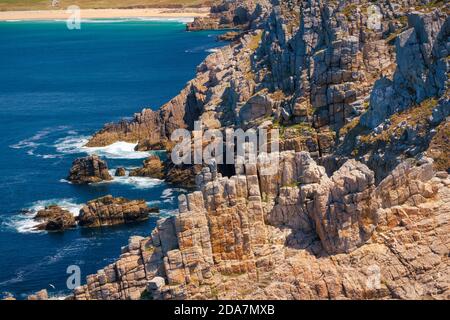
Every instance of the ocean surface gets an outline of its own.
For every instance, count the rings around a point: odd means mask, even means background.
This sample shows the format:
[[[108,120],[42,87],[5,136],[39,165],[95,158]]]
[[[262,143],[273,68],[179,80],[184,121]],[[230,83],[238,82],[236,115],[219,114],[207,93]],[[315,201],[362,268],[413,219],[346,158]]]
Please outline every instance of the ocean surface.
[[[83,148],[86,139],[106,123],[128,117],[146,107],[155,109],[176,95],[188,80],[194,76],[196,66],[216,47],[223,45],[215,40],[217,32],[186,32],[183,21],[113,20],[92,20],[83,22],[80,30],[68,30],[64,21],[15,22],[0,22],[0,296],[10,293],[20,298],[44,288],[52,295],[61,296],[69,292],[66,286],[68,265],[78,265],[81,269],[81,280],[85,283],[85,277],[112,262],[120,255],[120,247],[126,245],[130,235],[148,235],[160,217],[170,215],[176,207],[176,194],[184,191],[156,179],[122,177],[110,182],[87,186],[71,185],[65,179],[72,162],[76,158],[91,153],[96,153],[105,158],[111,171],[120,166],[131,168],[139,166],[148,153],[133,151],[134,145],[120,142],[105,148]],[[84,202],[108,194],[135,199],[145,199],[151,205],[160,206],[161,214],[142,223],[93,229],[75,229],[59,233],[33,232],[33,212],[50,204],[58,204],[76,214]]]

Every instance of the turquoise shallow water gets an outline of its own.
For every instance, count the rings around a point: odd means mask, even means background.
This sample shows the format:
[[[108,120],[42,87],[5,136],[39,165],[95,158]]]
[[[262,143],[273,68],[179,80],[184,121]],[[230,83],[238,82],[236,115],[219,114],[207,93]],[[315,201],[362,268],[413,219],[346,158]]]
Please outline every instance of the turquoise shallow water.
[[[83,202],[107,194],[145,200],[162,208],[161,216],[168,215],[176,207],[175,198],[181,190],[157,180],[122,178],[109,183],[87,186],[74,186],[64,181],[72,161],[77,157],[95,152],[106,158],[111,169],[121,166],[138,167],[147,154],[133,152],[130,144],[118,144],[106,149],[94,150],[82,148],[83,142],[106,122],[116,121],[146,107],[156,108],[174,96],[195,73],[195,68],[206,56],[211,49],[221,45],[215,41],[216,32],[187,33],[183,23],[172,21],[97,21],[83,22],[81,30],[69,31],[63,22],[0,22],[0,265],[0,294],[10,292],[21,298],[32,292],[45,288],[53,295],[66,294],[67,266],[80,265],[83,281],[87,275],[112,262],[120,253],[120,247],[126,244],[130,235],[147,235],[153,227],[158,217],[139,224],[97,229],[78,229],[60,233],[31,233],[32,219],[24,214],[20,210],[37,209],[47,204],[59,204],[75,212]]]

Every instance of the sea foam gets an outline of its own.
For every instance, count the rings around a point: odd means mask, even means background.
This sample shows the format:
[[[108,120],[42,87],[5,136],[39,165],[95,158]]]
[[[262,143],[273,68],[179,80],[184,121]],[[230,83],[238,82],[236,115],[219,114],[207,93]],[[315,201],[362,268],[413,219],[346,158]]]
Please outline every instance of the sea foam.
[[[50,205],[58,205],[63,209],[67,210],[73,214],[74,216],[78,216],[81,208],[82,204],[75,203],[73,199],[67,198],[57,199],[42,200],[34,202],[29,208],[27,208],[25,213],[15,215],[8,220],[2,224],[13,229],[14,229],[20,233],[32,233],[43,232],[39,230],[35,230],[35,227],[41,223],[36,221],[35,222],[34,218],[39,210],[41,210]]]
[[[109,170],[109,171],[112,177],[113,175],[113,179],[112,181],[108,181],[102,182],[100,183],[116,183],[125,185],[129,185],[136,189],[149,189],[154,187],[163,183],[165,181],[161,180],[147,177],[141,177],[129,176],[129,172],[127,170],[126,175],[127,176],[119,177],[114,176],[115,170],[116,169]]]
[[[140,159],[147,158],[150,154],[149,152],[135,151],[135,147],[137,146],[137,143],[131,143],[119,141],[104,147],[83,147],[79,149],[89,154],[96,154],[103,157],[113,159]]]

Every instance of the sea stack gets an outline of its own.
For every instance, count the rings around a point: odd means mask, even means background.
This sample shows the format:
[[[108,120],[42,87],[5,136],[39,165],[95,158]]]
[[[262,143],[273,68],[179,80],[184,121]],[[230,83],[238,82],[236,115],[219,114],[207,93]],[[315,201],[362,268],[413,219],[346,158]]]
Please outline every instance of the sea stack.
[[[80,210],[78,221],[79,226],[88,227],[94,227],[107,226],[133,222],[142,221],[148,219],[150,213],[159,211],[159,209],[148,207],[144,200],[129,200],[121,197],[115,198],[110,195],[90,201]]]
[[[67,179],[71,182],[75,184],[84,184],[97,183],[103,181],[109,181],[113,179],[110,174],[108,170],[108,166],[106,161],[102,160],[96,155],[93,155],[85,157],[76,159],[73,163],[68,177]]]
[[[72,213],[56,205],[46,206],[43,210],[38,211],[34,219],[40,222],[44,221],[35,228],[39,230],[54,231],[63,231],[67,229],[74,228],[76,227],[76,222],[75,218]]]

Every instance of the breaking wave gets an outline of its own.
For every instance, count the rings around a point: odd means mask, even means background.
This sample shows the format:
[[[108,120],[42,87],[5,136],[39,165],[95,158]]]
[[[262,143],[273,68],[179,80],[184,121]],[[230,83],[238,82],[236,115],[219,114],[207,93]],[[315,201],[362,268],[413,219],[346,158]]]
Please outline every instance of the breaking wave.
[[[41,210],[50,205],[57,205],[66,210],[70,211],[74,216],[78,216],[80,210],[83,205],[73,202],[73,199],[50,199],[48,200],[42,200],[34,202],[31,206],[24,211],[24,213],[15,215],[6,221],[2,223],[5,226],[15,230],[20,233],[38,233],[43,231],[35,230],[35,227],[40,224],[36,220],[35,222],[34,218],[39,210]]]
[[[104,147],[82,147],[81,150],[89,154],[96,154],[103,157],[113,159],[140,159],[147,158],[150,154],[149,152],[135,151],[135,147],[137,146],[137,143],[131,143],[120,141]]]
[[[163,183],[165,181],[161,180],[147,177],[130,177],[128,171],[126,172],[126,176],[120,177],[118,177],[114,176],[115,170],[116,169],[111,169],[113,170],[109,170],[110,174],[113,178],[113,180],[111,181],[101,182],[102,183],[116,183],[125,185],[129,185],[136,189],[149,189],[154,187]]]

